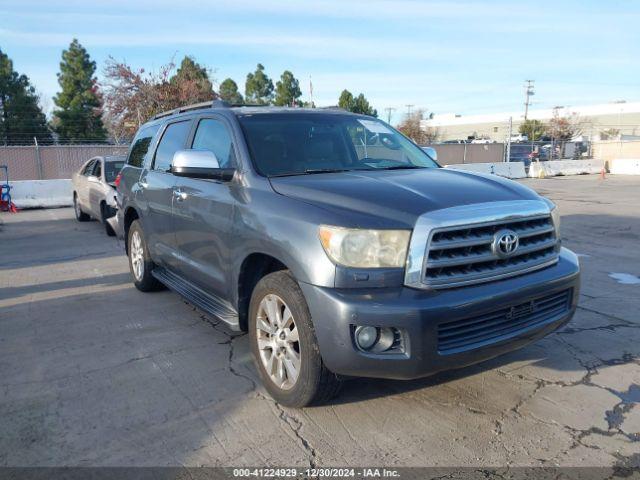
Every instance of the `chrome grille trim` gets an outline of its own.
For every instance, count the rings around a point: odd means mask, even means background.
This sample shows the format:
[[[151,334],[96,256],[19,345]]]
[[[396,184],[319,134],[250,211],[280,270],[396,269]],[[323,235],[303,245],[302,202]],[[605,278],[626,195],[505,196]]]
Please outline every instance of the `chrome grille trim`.
[[[454,287],[492,281],[526,273],[550,266],[557,262],[560,246],[551,217],[549,205],[544,200],[520,200],[504,202],[494,202],[466,205],[433,211],[419,217],[411,238],[405,273],[405,286],[422,289],[434,289]],[[499,259],[490,251],[495,229],[508,228],[516,232],[520,238],[522,244],[511,258]]]

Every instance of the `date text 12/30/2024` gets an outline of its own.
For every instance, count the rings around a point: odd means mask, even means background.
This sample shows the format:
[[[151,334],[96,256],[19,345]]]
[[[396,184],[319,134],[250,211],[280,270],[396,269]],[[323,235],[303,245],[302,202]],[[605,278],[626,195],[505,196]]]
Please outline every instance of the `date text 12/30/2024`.
[[[269,478],[295,478],[299,477],[312,478],[399,478],[400,474],[397,470],[384,468],[306,468],[302,469],[294,468],[238,468],[233,470],[233,476],[240,478],[244,477]]]

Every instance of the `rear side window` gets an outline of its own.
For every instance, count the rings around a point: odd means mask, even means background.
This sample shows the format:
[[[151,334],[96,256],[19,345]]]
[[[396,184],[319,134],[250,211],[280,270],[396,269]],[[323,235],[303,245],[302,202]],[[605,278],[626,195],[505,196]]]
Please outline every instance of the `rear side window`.
[[[202,119],[199,123],[192,145],[192,149],[205,150],[213,152],[218,160],[221,168],[232,168],[235,164],[235,156],[230,135],[226,127],[221,121],[213,119]]]
[[[94,159],[95,160],[91,160],[85,167],[82,172],[83,177],[84,176],[88,176],[92,174],[93,168],[94,170],[96,160]]]
[[[99,160],[97,160],[95,166],[94,170],[92,175],[96,177],[101,178],[102,172],[102,162]]]
[[[184,121],[175,123],[169,124],[164,133],[158,145],[155,156],[154,163],[152,169],[157,170],[168,171],[171,165],[174,153],[177,151],[185,148],[186,139],[190,129],[191,121]]]
[[[152,141],[154,136],[159,129],[159,125],[151,126],[144,129],[140,130],[134,139],[127,162],[130,165],[136,167],[142,167]]]

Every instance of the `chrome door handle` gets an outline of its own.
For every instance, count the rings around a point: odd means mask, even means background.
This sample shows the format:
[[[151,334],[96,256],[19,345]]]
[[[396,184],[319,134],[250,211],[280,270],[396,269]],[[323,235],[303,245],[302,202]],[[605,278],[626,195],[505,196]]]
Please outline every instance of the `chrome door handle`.
[[[187,193],[183,192],[179,189],[175,189],[173,193],[176,200],[176,201],[180,202],[186,200],[187,198]]]

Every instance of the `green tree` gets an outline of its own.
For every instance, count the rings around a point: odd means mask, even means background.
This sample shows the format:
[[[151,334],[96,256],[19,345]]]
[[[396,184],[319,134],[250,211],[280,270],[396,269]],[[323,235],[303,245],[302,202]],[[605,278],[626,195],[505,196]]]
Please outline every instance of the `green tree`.
[[[175,74],[170,78],[169,82],[175,87],[179,93],[179,101],[181,105],[190,104],[212,100],[216,97],[207,69],[199,64],[191,56],[185,56]]]
[[[355,98],[354,103],[354,108],[350,111],[375,117],[378,117],[377,110],[370,106],[369,102],[362,93]]]
[[[354,98],[352,94],[348,90],[344,89],[341,93],[338,102],[339,107],[345,110],[352,111],[354,103]]]
[[[526,135],[529,141],[533,141],[540,140],[546,131],[546,127],[543,122],[539,120],[531,119],[526,119],[519,127],[519,134]]]
[[[231,104],[242,104],[244,101],[242,95],[238,92],[238,87],[235,81],[230,78],[226,78],[220,85],[219,90],[219,95],[221,99]]]
[[[272,103],[274,87],[272,81],[264,72],[264,66],[261,64],[257,64],[256,72],[247,74],[245,86],[245,97],[247,102],[264,105]]]
[[[342,92],[339,98],[338,105],[339,107],[354,113],[357,113],[377,117],[377,110],[373,109],[364,95],[361,93],[355,98],[352,93],[345,89]]]
[[[94,75],[96,70],[96,63],[92,61],[86,50],[75,38],[67,50],[63,50],[58,79],[61,90],[54,98],[54,102],[58,108],[54,113],[53,125],[61,140],[71,142],[99,142],[105,140],[106,134],[101,117],[102,111],[102,101]]]
[[[292,106],[296,104],[302,93],[300,89],[299,82],[290,71],[286,70],[282,74],[279,81],[276,82],[275,97],[275,105],[282,106]]]
[[[28,78],[24,75],[19,75],[13,68],[13,64],[7,55],[0,50],[0,145],[11,145],[32,144],[34,136],[41,143],[51,143],[52,139],[51,133],[48,128],[45,116],[38,104],[38,97]]]

